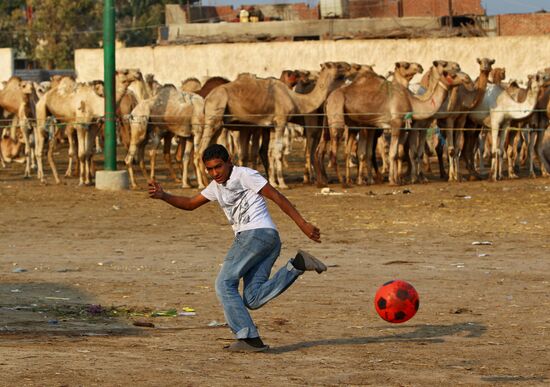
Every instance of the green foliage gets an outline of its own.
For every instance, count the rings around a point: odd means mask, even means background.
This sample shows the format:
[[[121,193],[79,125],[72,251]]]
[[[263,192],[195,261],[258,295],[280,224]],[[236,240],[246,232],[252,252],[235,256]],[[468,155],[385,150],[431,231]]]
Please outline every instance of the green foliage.
[[[33,58],[39,61],[43,68],[69,68],[73,67],[74,48],[89,48],[98,47],[101,38],[102,18],[102,4],[93,0],[42,0],[35,5],[32,19],[31,40],[33,44]]]
[[[88,0],[0,0],[0,47],[13,47],[18,55],[36,60],[41,68],[73,68],[74,50],[78,48],[95,48],[100,47],[102,40],[103,1]],[[126,46],[139,46],[155,44],[157,40],[158,29],[164,22],[164,13],[165,5],[175,3],[186,4],[187,0],[116,0],[117,39],[121,40]],[[32,4],[32,21],[28,20],[26,10],[27,4]]]
[[[155,44],[157,40],[158,30],[159,26],[165,23],[165,5],[178,3],[182,5],[188,2],[184,0],[116,0],[117,16],[117,29],[121,31],[117,35],[118,39],[122,40],[127,46],[143,46]]]

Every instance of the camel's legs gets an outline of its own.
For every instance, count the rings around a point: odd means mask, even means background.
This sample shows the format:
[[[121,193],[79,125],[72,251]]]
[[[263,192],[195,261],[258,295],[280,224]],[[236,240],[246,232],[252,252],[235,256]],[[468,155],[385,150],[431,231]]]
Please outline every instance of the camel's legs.
[[[519,132],[516,130],[508,130],[508,145],[506,151],[507,155],[508,169],[508,177],[514,179],[519,177],[515,172],[515,168],[517,156],[517,149],[519,137]]]
[[[317,123],[318,117],[314,116],[304,116],[305,126],[305,134],[306,138],[305,151],[305,156],[304,175],[303,180],[304,184],[309,184],[312,182],[314,171],[313,172],[314,158],[314,153],[319,142],[322,129],[317,127]]]
[[[170,178],[176,182],[180,181],[175,172],[172,161],[171,153],[171,149],[173,134],[170,132],[165,132],[162,137],[163,137],[163,154],[164,160],[168,167]]]
[[[191,186],[189,182],[189,167],[192,154],[193,150],[193,143],[191,138],[181,137],[180,139],[180,143],[184,149],[182,157],[182,188],[190,188]]]

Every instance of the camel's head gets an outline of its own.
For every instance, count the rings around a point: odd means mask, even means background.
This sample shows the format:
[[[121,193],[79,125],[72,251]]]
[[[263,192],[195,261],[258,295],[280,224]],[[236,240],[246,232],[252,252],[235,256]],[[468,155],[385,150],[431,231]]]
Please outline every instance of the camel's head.
[[[499,84],[500,82],[506,78],[506,71],[504,67],[498,67],[492,69],[489,75],[489,81],[495,84]]]
[[[298,75],[296,70],[283,70],[281,73],[280,80],[284,83],[290,88],[294,87],[298,81]]]
[[[459,71],[448,71],[444,70],[441,75],[441,78],[444,83],[451,87],[461,85],[461,84],[470,85],[473,83],[469,75],[463,72]]]
[[[127,82],[139,81],[143,80],[143,77],[139,69],[118,69],[120,70],[116,70],[116,75],[117,81],[129,81]]]
[[[36,91],[38,96],[40,97],[43,95],[52,88],[52,84],[51,81],[45,81],[38,83],[34,83],[34,87]]]
[[[148,73],[150,74],[146,74],[145,79],[146,82],[148,83],[152,83],[154,80],[154,74]]]
[[[21,81],[21,82],[19,85],[21,91],[25,94],[33,94],[34,90],[34,86],[32,82],[33,81]]]
[[[460,65],[456,62],[449,61],[443,60],[437,60],[433,61],[433,63],[434,69],[435,67],[440,75],[444,71],[449,71],[458,72],[462,69],[460,69]]]
[[[535,74],[531,75],[528,76],[529,82],[531,85],[535,85],[539,89],[543,87],[544,86],[546,82],[550,81],[550,74],[547,73],[543,71],[539,71]]]
[[[104,85],[103,81],[99,80],[97,80],[89,82],[89,84],[92,88],[95,93],[100,97],[104,98],[105,96]]]
[[[417,74],[421,74],[423,72],[423,68],[420,64],[413,62],[400,61],[395,63],[395,72],[399,74],[409,81]]]
[[[129,83],[135,80],[143,79],[142,78],[140,71],[135,69],[118,69],[120,70],[116,70],[115,74],[117,82],[122,83],[127,82]]]
[[[321,73],[327,73],[331,75],[335,78],[340,78],[346,76],[351,70],[351,64],[344,62],[326,62],[321,64]]]
[[[375,64],[370,65],[366,64],[362,64],[352,63],[350,64],[351,68],[351,75],[356,75],[366,73],[374,73],[374,68]]]
[[[495,60],[494,59],[484,58],[477,58],[477,62],[480,66],[480,71],[482,71],[487,73],[491,71],[492,70],[492,66],[495,62]]]

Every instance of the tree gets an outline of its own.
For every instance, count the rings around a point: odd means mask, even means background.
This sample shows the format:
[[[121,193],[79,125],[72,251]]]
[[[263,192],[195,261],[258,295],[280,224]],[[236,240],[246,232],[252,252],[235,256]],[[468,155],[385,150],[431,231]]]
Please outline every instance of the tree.
[[[72,68],[74,63],[74,50],[78,48],[99,48],[103,37],[102,30],[103,1],[89,0],[0,0],[0,47],[13,47],[18,55],[37,61],[40,67],[50,69]],[[164,11],[166,3],[186,4],[188,0],[116,0],[117,38],[129,46],[139,46],[156,44],[158,27],[164,23]]]
[[[33,56],[43,67],[48,69],[59,68],[72,68],[74,61],[74,49],[99,47],[99,43],[102,35],[102,3],[91,0],[40,0],[33,8],[31,35],[31,41],[34,47]]]
[[[186,4],[187,0],[116,0],[117,10],[117,29],[119,29],[118,37],[128,46],[142,46],[155,44],[157,40],[157,32],[160,25],[164,24],[165,18],[165,5],[177,3],[181,5]]]

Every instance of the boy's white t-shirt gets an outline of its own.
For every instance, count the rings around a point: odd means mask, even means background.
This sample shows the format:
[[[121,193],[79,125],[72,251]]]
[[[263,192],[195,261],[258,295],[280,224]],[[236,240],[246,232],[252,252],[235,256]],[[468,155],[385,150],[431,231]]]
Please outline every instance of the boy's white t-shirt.
[[[277,229],[268,211],[266,202],[263,196],[258,193],[267,183],[267,180],[255,170],[245,167],[233,166],[231,174],[228,180],[223,184],[219,184],[213,180],[201,193],[206,199],[213,201],[218,201],[221,207],[228,219],[235,233],[248,230],[262,228],[268,228]]]

